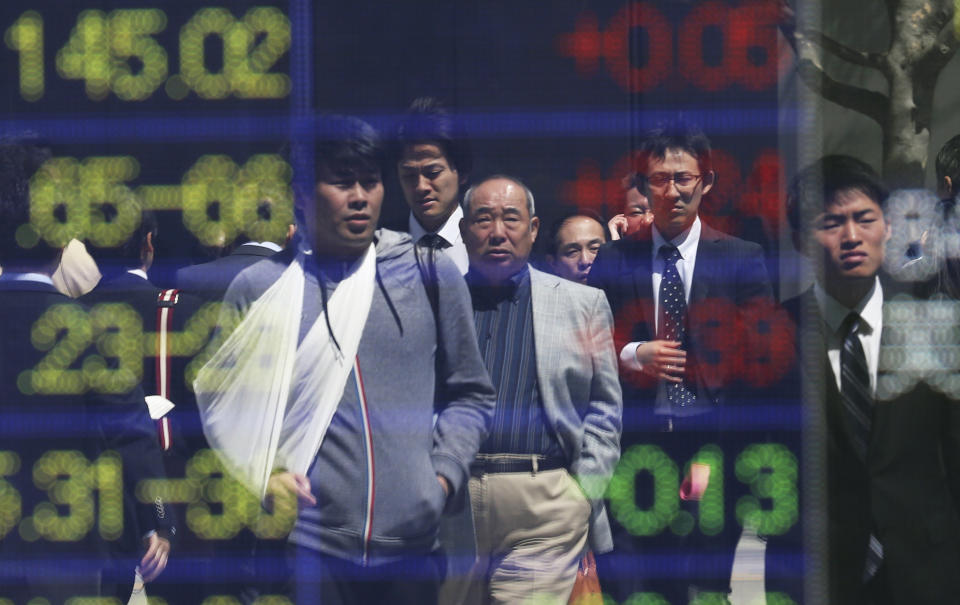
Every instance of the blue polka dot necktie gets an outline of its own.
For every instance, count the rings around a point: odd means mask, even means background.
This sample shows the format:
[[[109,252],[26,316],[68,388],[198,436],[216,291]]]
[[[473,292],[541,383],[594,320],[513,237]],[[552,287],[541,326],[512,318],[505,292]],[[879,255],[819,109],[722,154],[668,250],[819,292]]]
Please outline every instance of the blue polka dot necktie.
[[[679,250],[673,244],[664,244],[658,252],[665,262],[659,288],[658,339],[682,342],[681,347],[685,346],[686,328],[686,304],[684,286],[676,266],[677,261],[681,258]],[[673,407],[686,407],[692,405],[697,398],[685,379],[683,383],[666,382],[665,386],[668,400]]]

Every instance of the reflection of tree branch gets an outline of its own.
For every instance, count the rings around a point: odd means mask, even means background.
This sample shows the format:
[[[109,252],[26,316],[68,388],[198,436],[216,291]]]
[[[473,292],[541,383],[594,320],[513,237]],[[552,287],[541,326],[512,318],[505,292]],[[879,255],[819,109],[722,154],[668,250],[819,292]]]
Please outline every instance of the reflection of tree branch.
[[[947,19],[947,22],[943,25],[934,41],[920,60],[921,62],[925,62],[929,61],[937,65],[944,65],[949,62],[953,55],[960,46],[952,19]]]
[[[883,94],[865,89],[841,83],[827,76],[819,65],[808,59],[800,59],[798,66],[798,72],[804,83],[827,100],[863,114],[872,119],[882,126],[884,122],[884,115],[889,99]]]
[[[891,29],[893,29],[896,17],[896,13],[900,3],[900,0],[884,0],[884,4],[887,12],[888,18],[888,22],[890,23]]]
[[[882,69],[884,58],[882,54],[857,51],[819,32],[810,30],[803,33],[802,35],[812,42],[818,44],[824,49],[832,53],[836,56],[841,59],[857,65],[878,69]]]
[[[785,19],[780,23],[785,34],[789,31],[792,35],[786,36],[795,52],[797,60],[797,70],[801,79],[806,85],[826,99],[871,118],[882,126],[884,122],[884,115],[890,100],[883,94],[842,83],[828,76],[823,68],[821,55],[822,45],[795,29],[795,20]],[[847,51],[840,51],[847,54],[856,52],[844,47]],[[838,42],[835,47],[843,47]],[[874,57],[870,61],[879,60]],[[862,64],[858,59],[855,63]],[[818,38],[824,38],[818,34]]]
[[[948,19],[946,24],[942,26],[937,37],[916,64],[912,87],[917,109],[916,120],[919,129],[929,128],[932,122],[933,96],[937,80],[942,70],[956,53],[960,44],[955,35],[953,21]]]

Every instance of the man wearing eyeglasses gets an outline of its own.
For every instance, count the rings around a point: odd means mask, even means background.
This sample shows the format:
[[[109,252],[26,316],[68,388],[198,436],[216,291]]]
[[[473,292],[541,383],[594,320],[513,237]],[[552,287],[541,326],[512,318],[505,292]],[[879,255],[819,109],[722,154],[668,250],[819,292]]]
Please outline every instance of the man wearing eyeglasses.
[[[721,407],[741,403],[742,392],[732,376],[736,353],[727,346],[739,339],[737,313],[749,300],[771,300],[772,294],[760,246],[713,230],[697,216],[701,200],[713,187],[716,177],[711,167],[710,140],[697,128],[681,124],[651,131],[642,142],[637,186],[649,200],[654,219],[631,237],[615,241],[601,248],[587,282],[605,290],[615,318],[615,343],[620,356],[620,372],[624,393],[624,456],[634,444],[656,444],[678,465],[682,499],[677,514],[660,528],[638,528],[626,520],[616,547],[628,559],[632,552],[678,554],[676,569],[659,579],[641,578],[642,586],[628,585],[634,580],[625,578],[620,587],[627,595],[638,589],[660,592],[672,603],[687,603],[694,595],[709,592],[727,595],[734,550],[739,530],[734,511],[732,461],[740,450],[728,443],[732,436],[720,431]],[[720,501],[726,501],[721,526],[705,526],[700,502],[722,490],[722,475],[728,478]],[[718,445],[728,461],[728,472],[709,455],[708,445]],[[644,534],[643,543],[629,536]],[[646,509],[641,498],[635,505]],[[706,492],[713,479],[714,491]],[[624,570],[634,566],[624,561]]]

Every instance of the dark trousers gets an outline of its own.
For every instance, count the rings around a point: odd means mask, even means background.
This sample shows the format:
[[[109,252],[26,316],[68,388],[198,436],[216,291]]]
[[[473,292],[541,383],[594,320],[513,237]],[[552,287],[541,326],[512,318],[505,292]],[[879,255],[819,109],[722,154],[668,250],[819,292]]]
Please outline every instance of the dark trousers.
[[[615,551],[597,558],[603,589],[620,602],[637,593],[658,593],[672,605],[687,605],[691,591],[728,594],[735,550],[741,531],[735,512],[737,498],[748,493],[749,488],[737,482],[734,471],[734,461],[739,452],[755,436],[718,430],[710,413],[699,417],[673,419],[668,430],[665,419],[647,415],[641,428],[625,433],[623,445],[624,456],[633,447],[656,446],[675,464],[678,481],[684,478],[684,465],[706,446],[715,446],[722,454],[722,514],[705,515],[700,509],[707,503],[692,501],[680,501],[678,514],[658,531],[644,533],[638,528],[630,528],[612,518]],[[654,491],[667,489],[655,484],[649,472],[637,476],[634,493],[629,496],[638,508],[648,510],[654,505]],[[703,526],[701,518],[721,522],[712,526]],[[660,497],[676,498],[676,492],[664,493]],[[720,478],[712,476],[711,484]]]
[[[366,605],[387,604],[432,605],[437,603],[438,587],[443,575],[443,558],[440,552],[408,557],[380,565],[364,566],[297,545],[290,544],[288,551],[294,573],[297,605]]]

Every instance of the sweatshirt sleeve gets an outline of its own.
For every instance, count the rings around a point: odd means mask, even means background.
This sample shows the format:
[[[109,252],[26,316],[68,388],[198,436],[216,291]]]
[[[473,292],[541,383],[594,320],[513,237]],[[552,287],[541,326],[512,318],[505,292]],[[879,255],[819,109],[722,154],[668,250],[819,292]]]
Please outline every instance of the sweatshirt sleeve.
[[[452,261],[441,255],[437,258],[438,300],[437,318],[437,356],[438,415],[434,430],[434,441],[432,459],[436,471],[447,479],[452,489],[447,505],[457,509],[464,501],[462,495],[469,473],[469,467],[488,433],[496,401],[496,396],[478,349],[470,295],[465,283]]]

